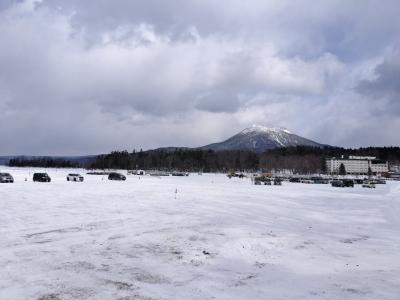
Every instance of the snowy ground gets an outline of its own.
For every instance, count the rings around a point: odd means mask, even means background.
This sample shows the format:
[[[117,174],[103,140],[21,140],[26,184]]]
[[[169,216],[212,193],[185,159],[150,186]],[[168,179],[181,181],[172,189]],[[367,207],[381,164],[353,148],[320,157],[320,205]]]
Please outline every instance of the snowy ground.
[[[48,183],[32,183],[32,169],[9,169],[2,167],[0,171],[9,171],[15,176],[15,184],[0,184],[0,299],[260,299],[400,299],[400,183],[389,183],[372,190],[359,187],[342,189],[328,186],[285,183],[281,186],[253,186],[248,179],[229,179],[222,175],[192,175],[188,177],[167,177],[159,178],[128,176],[127,182],[110,182],[100,176],[86,176],[83,184],[65,181],[66,171],[47,170],[54,182]]]

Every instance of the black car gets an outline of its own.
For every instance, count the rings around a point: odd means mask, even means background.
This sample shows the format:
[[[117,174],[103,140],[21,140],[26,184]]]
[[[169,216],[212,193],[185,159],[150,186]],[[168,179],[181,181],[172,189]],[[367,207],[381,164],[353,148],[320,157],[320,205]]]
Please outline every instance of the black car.
[[[343,184],[343,187],[354,187],[354,181],[351,179],[344,179],[342,180]]]
[[[36,182],[51,182],[51,179],[47,173],[34,173],[33,176],[33,181]]]
[[[331,186],[334,187],[344,187],[344,184],[342,180],[334,180],[331,182]]]
[[[8,173],[0,173],[0,183],[13,183],[14,181],[13,177]]]
[[[126,179],[127,178],[123,175],[122,174],[113,172],[114,173],[110,173],[108,176],[108,180],[110,180],[125,181]]]
[[[330,181],[322,177],[314,176],[309,179],[311,180],[315,183],[313,184],[328,184],[329,182]]]

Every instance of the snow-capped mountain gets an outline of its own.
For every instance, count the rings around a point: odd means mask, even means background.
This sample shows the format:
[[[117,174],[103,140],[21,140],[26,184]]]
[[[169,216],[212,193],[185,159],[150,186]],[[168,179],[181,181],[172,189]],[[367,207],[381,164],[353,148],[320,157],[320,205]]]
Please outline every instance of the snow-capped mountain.
[[[256,125],[245,129],[239,133],[224,141],[219,143],[210,144],[199,148],[199,149],[224,150],[251,150],[257,152],[263,152],[267,150],[283,147],[304,146],[323,147],[323,145],[292,133],[284,128],[267,127]]]

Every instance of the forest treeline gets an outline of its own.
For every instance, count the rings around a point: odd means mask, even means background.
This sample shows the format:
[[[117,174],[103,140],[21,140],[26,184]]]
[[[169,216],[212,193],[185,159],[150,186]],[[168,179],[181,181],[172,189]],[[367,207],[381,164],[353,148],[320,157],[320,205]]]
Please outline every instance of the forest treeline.
[[[90,169],[153,169],[170,171],[174,170],[196,172],[227,172],[232,170],[239,171],[256,171],[261,170],[267,172],[273,170],[291,170],[296,173],[308,173],[325,172],[325,158],[354,155],[365,156],[375,156],[394,164],[400,164],[400,147],[373,147],[354,149],[332,148],[323,148],[299,146],[298,147],[278,148],[262,153],[256,153],[249,151],[221,151],[186,149],[140,151],[115,151],[108,154],[98,156],[85,163],[66,160],[68,159],[34,158],[30,159],[18,158],[10,160],[9,166],[18,167],[70,168],[84,167]]]
[[[374,147],[354,149],[332,148],[334,147],[324,148],[297,146],[299,147],[277,148],[260,154],[249,151],[223,151],[178,149],[171,151],[160,150],[142,151],[115,151],[106,155],[100,155],[89,166],[89,168],[100,169],[116,168],[121,169],[147,169],[191,171],[216,172],[225,172],[231,170],[246,170],[251,171],[260,170],[265,171],[289,169],[297,173],[306,173],[325,172],[325,160],[329,157],[338,157],[351,155],[370,156],[375,156],[396,164],[400,163],[400,147]]]
[[[80,167],[79,163],[63,159],[41,158],[34,158],[30,159],[24,158],[14,158],[9,161],[9,166],[12,167],[32,167],[53,168],[76,168]]]

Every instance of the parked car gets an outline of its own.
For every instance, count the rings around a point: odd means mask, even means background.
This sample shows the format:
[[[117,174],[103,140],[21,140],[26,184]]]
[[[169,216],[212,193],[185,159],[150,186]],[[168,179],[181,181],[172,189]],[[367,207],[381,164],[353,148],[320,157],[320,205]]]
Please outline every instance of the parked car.
[[[310,178],[311,181],[312,179],[313,183],[318,184],[328,184],[329,182],[329,180],[322,177],[316,176],[314,176]]]
[[[299,181],[302,183],[309,184],[313,184],[314,182],[314,181],[307,179],[303,179]]]
[[[282,180],[279,178],[275,178],[274,181],[274,185],[282,185]]]
[[[84,181],[84,177],[79,174],[68,174],[67,177],[67,181],[83,182]]]
[[[113,172],[108,175],[108,180],[109,180],[125,181],[126,179],[127,178],[123,175],[119,173]]]
[[[344,187],[344,184],[342,180],[332,180],[331,182],[331,186],[334,187]]]
[[[374,183],[370,182],[367,182],[363,184],[362,187],[365,188],[375,188],[376,187]]]
[[[144,170],[137,170],[136,175],[144,176],[146,173]]]
[[[344,179],[342,180],[343,184],[343,187],[354,187],[354,181],[351,179]]]
[[[376,179],[376,184],[386,184],[386,181],[383,179]]]
[[[254,178],[254,184],[257,185],[271,185],[271,179],[268,177],[266,177],[262,175],[260,176],[258,176]]]
[[[264,185],[272,185],[272,183],[270,178],[266,178],[264,181]]]
[[[153,170],[154,171],[148,171],[147,174],[151,175],[149,176],[159,177],[164,176],[162,177],[170,176],[170,173],[169,172]]]
[[[13,176],[12,178],[11,174],[7,173],[0,173],[0,183],[13,183],[14,181]]]
[[[144,170],[128,170],[127,173],[127,175],[139,175],[143,176],[147,174],[146,173]]]
[[[239,173],[231,172],[228,174],[227,175],[227,176],[230,180],[233,177],[243,178],[246,177],[243,173]],[[174,175],[174,173],[171,174],[174,176],[180,176],[178,175]],[[188,176],[187,174],[186,176]]]
[[[289,182],[296,183],[300,183],[300,178],[296,177],[293,177],[289,179]]]
[[[183,172],[175,171],[170,175],[174,176],[178,176],[181,177],[185,176],[189,176],[189,173],[187,172]]]
[[[33,176],[33,181],[36,182],[51,182],[51,179],[47,173],[34,173]]]

